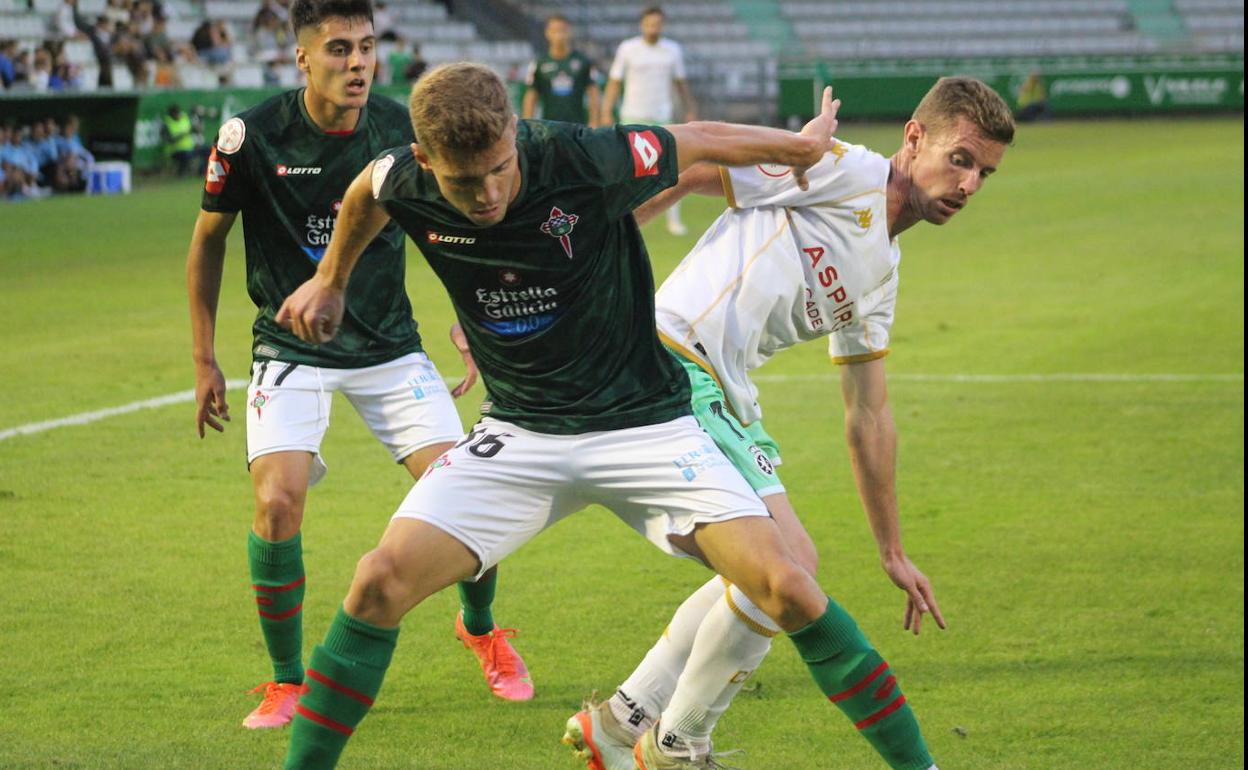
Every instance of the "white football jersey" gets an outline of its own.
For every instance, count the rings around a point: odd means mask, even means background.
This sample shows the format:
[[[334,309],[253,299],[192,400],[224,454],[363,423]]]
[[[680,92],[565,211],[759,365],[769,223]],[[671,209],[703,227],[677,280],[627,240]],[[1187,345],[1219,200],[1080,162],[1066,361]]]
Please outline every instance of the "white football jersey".
[[[656,293],[657,326],[665,341],[692,359],[706,364],[718,377],[734,413],[746,424],[761,418],[756,388],[747,375],[777,352],[803,341],[831,334],[830,353],[836,363],[851,363],[886,356],[895,305],[900,248],[887,232],[886,190],[890,167],[889,160],[861,146],[838,142],[835,149],[808,172],[809,190],[800,190],[787,167],[757,166],[723,170],[724,185],[730,207],[712,225]]]
[[[662,37],[653,45],[646,43],[642,37],[638,36],[623,41],[619,46],[609,73],[610,79],[621,81],[624,87],[624,95],[620,107],[620,115],[624,122],[671,123],[673,114],[674,80],[684,80],[686,76],[683,53],[679,43]]]

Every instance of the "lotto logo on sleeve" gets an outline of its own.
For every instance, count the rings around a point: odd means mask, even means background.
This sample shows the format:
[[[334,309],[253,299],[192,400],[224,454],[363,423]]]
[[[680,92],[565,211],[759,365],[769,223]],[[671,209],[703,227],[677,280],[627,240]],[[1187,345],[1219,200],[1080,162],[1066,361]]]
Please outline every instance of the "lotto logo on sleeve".
[[[222,193],[230,170],[230,163],[224,158],[219,156],[217,148],[213,147],[207,165],[205,189],[209,194],[218,195]]]
[[[661,145],[656,135],[651,131],[630,131],[628,138],[634,163],[634,176],[638,178],[648,176],[658,175],[659,171],[658,162],[662,153]]]

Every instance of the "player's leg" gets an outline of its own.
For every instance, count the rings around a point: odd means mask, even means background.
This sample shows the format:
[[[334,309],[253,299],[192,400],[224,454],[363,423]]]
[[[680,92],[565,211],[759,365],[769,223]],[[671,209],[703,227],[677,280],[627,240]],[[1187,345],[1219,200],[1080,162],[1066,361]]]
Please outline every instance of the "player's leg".
[[[401,618],[427,596],[477,572],[477,556],[453,536],[427,522],[408,518],[396,518],[390,524],[377,547],[360,559],[346,600],[336,613],[323,642],[315,648],[308,664],[308,688],[298,703],[285,768],[309,770],[333,767],[352,733],[372,705],[380,689],[396,645]]]
[[[295,364],[273,361],[255,363],[247,405],[247,433],[249,466],[255,497],[255,512],[246,550],[260,626],[273,667],[273,680],[255,689],[264,693],[261,703],[243,721],[248,728],[280,727],[290,721],[303,680],[302,647],[302,607],[306,583],[302,554],[301,528],[307,488],[325,472],[317,451],[328,423],[329,396],[317,387],[308,387],[305,372],[291,380]]]
[[[647,655],[604,706],[589,704],[566,722],[564,739],[592,770],[597,766],[632,769],[631,746],[668,706],[680,679],[683,699],[673,717],[680,724],[685,710],[704,709],[697,733],[707,741],[718,717],[766,654],[778,628],[737,589],[732,589],[718,577],[712,577],[682,604]],[[757,493],[800,556],[799,561],[813,572],[817,558],[813,544],[797,519],[776,471],[781,459],[778,447],[759,421],[745,427],[735,418],[715,377],[690,358],[673,349],[690,382],[691,407],[698,423]],[[717,617],[713,631],[724,643],[703,650],[699,658],[690,660],[696,634],[713,607]],[[596,741],[583,740],[580,735],[592,730],[602,736]],[[729,590],[735,592],[735,602],[730,601]],[[622,759],[612,759],[626,749]]]
[[[681,548],[694,548],[721,574],[730,580],[789,635],[822,692],[846,714],[865,738],[894,770],[926,770],[934,765],[916,720],[888,665],[868,641],[850,615],[834,601],[824,595],[808,572],[798,562],[772,519],[741,518],[700,526],[693,535],[693,544],[678,539]],[[687,726],[668,723],[666,713],[653,734],[660,743]],[[690,657],[700,655],[699,646],[719,644],[715,637],[700,632]],[[678,688],[673,705],[682,697]]]
[[[397,638],[399,619],[424,598],[456,581],[477,576],[545,528],[585,505],[568,487],[565,463],[573,437],[544,437],[488,418],[468,437],[434,463],[405,499],[378,547],[361,559],[349,594],[323,642],[313,653],[308,672],[308,689],[298,706],[286,767],[307,770],[333,766],[351,734],[367,712],[379,690]]]
[[[423,353],[412,353],[381,365],[353,371],[343,382],[341,389],[377,437],[417,480],[422,476],[429,465],[451,448],[463,435],[462,424],[444,380],[428,356]],[[531,680],[524,662],[508,640],[516,630],[499,628],[494,621],[492,610],[497,584],[497,568],[493,567],[477,580],[457,584],[462,609],[455,621],[455,636],[476,655],[491,691],[499,697],[510,700],[529,700],[534,695]]]

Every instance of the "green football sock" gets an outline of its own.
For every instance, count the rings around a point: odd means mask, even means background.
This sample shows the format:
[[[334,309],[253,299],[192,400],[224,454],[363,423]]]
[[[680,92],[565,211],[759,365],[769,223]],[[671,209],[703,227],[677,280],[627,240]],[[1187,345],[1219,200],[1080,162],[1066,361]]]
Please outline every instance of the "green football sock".
[[[888,665],[872,647],[850,615],[830,598],[828,608],[823,616],[807,626],[789,635],[823,693],[842,710],[893,770],[927,770],[934,764],[925,744],[916,719]]]
[[[274,669],[274,680],[279,683],[302,683],[304,674],[302,660],[302,606],[305,590],[305,577],[301,548],[301,536],[297,534],[289,540],[277,542],[265,541],[253,532],[249,532],[248,551],[250,571],[262,632]]]
[[[322,645],[317,646],[311,656],[307,673],[308,687],[296,707],[290,743],[284,767],[288,770],[317,770],[334,767],[348,740],[371,706],[381,686],[395,648],[399,630],[378,627],[352,617],[339,607]]]
[[[492,610],[497,584],[497,566],[489,570],[476,582],[464,581],[457,584],[465,627],[470,634],[478,636],[490,633],[495,627]]]

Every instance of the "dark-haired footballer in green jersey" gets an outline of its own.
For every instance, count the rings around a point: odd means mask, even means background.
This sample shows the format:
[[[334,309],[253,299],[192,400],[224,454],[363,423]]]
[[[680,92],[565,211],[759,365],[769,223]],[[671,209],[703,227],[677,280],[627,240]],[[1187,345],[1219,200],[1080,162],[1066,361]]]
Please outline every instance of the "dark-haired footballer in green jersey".
[[[545,23],[544,34],[548,44],[547,52],[530,65],[522,108],[522,118],[537,118],[537,108],[540,104],[542,119],[595,126],[599,120],[600,96],[597,80],[598,74],[591,60],[581,52],[572,48],[572,27],[567,18],[557,14],[549,17]]]
[[[247,550],[259,622],[273,668],[272,681],[261,686],[263,701],[243,722],[249,728],[276,728],[290,721],[305,675],[302,657],[302,607],[306,581],[302,558],[301,529],[307,488],[326,472],[319,445],[328,426],[332,392],[341,391],[395,460],[419,478],[428,464],[462,436],[462,425],[451,399],[469,388],[476,372],[465,352],[470,375],[452,394],[423,350],[405,288],[405,235],[397,225],[385,229],[367,247],[361,260],[369,266],[350,286],[342,335],[324,344],[306,343],[273,322],[285,297],[314,274],[332,236],[346,188],[355,174],[384,148],[414,140],[410,119],[402,105],[369,92],[377,58],[368,0],[295,0],[290,10],[298,41],[296,61],[307,77],[308,87],[279,94],[225,122],[211,153],[199,215],[188,256],[188,281],[196,373],[197,426],[202,438],[205,426],[221,431],[229,417],[224,376],[215,358],[215,322],[228,234],[240,212],[243,222],[248,293],[258,310],[253,326],[253,361],[246,402],[248,463],[257,502]],[[464,611],[456,623],[456,634],[481,657],[492,690],[501,697],[525,700],[533,694],[524,666],[503,635],[496,635],[491,611],[495,575],[461,587]],[[460,351],[468,349],[453,329]]]

